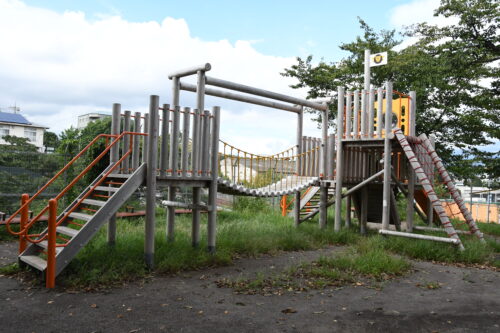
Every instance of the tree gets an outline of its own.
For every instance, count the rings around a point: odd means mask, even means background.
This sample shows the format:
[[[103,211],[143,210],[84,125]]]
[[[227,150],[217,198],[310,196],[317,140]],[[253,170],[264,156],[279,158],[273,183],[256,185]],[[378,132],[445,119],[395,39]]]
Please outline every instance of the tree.
[[[29,142],[29,139],[25,138],[8,135],[7,135],[3,137],[3,139],[7,144],[0,145],[3,151],[11,151],[9,152],[16,151],[31,152],[35,152],[37,151],[37,147]]]
[[[47,130],[44,134],[43,141],[43,145],[46,147],[50,147],[56,149],[58,149],[57,148],[59,144],[59,139],[56,133],[48,131]]]
[[[389,65],[372,68],[372,83],[377,86],[381,86],[385,80],[393,80],[396,91],[407,92],[413,90],[417,91],[417,133],[434,133],[437,137],[437,149],[450,170],[458,176],[462,176],[465,170],[460,167],[460,161],[473,158],[475,162],[470,164],[476,174],[486,173],[494,179],[500,174],[499,153],[482,152],[478,147],[490,144],[495,139],[500,139],[500,118],[498,100],[500,86],[499,77],[500,70],[494,65],[500,58],[498,43],[498,30],[499,4],[492,0],[442,0],[440,7],[436,10],[435,14],[458,19],[458,23],[451,26],[439,27],[422,23],[407,28],[403,35],[419,38],[414,44],[396,51],[394,47],[400,44],[395,30],[375,32],[364,20],[359,19],[363,35],[352,42],[340,45],[341,50],[349,52],[349,56],[336,63],[328,64],[322,61],[318,65],[313,64],[311,55],[304,60],[297,58],[297,63],[284,71],[282,75],[298,79],[298,83],[291,87],[298,88],[308,88],[308,96],[312,98],[326,96],[335,92],[338,86],[344,86],[350,89],[361,89],[363,80],[363,66],[364,50],[368,48],[373,52],[388,51]]]

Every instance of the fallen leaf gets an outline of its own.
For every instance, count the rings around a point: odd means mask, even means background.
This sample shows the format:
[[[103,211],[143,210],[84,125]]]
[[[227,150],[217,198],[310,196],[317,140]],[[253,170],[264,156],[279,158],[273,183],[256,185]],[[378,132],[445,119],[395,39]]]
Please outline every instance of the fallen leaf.
[[[326,311],[317,311],[313,312],[313,314],[321,314],[325,312]]]
[[[246,306],[246,304],[242,302],[236,302],[235,304],[239,306]]]
[[[94,308],[98,308],[97,304],[91,304],[90,307]]]
[[[287,308],[281,311],[281,312],[286,314],[297,313],[297,310],[296,310],[292,308]]]
[[[51,304],[55,302],[53,300],[49,300],[47,303],[47,304]]]

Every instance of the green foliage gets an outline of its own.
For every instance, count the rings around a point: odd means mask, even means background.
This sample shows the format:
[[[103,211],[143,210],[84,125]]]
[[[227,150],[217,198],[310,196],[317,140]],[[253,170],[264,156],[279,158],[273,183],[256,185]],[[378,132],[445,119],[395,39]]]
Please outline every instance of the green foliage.
[[[240,212],[249,211],[270,211],[271,207],[265,198],[253,197],[240,196],[236,196],[233,206],[233,209]]]
[[[57,148],[59,144],[59,140],[58,136],[54,132],[46,131],[44,133],[43,141],[43,145],[46,147],[50,147],[56,149],[58,149]]]
[[[314,65],[312,55],[305,59],[297,58],[297,63],[284,71],[283,76],[296,78],[298,82],[293,88],[307,88],[309,97],[314,98],[330,95],[340,86],[355,89],[362,89],[364,49],[369,49],[373,52],[388,51],[389,65],[372,68],[372,83],[379,87],[387,80],[394,80],[394,89],[404,92],[417,91],[417,133],[434,133],[437,137],[437,150],[452,172],[465,179],[471,174],[485,173],[491,178],[500,177],[500,163],[499,152],[482,152],[477,147],[489,144],[500,137],[499,122],[500,68],[494,64],[500,57],[498,26],[500,14],[498,1],[489,0],[443,0],[435,15],[459,19],[457,24],[441,27],[421,23],[407,28],[404,35],[419,38],[414,44],[398,49],[394,48],[400,43],[394,30],[376,32],[360,18],[360,24],[363,34],[350,43],[341,44],[340,49],[349,53],[347,57],[336,63],[328,64],[322,61]]]
[[[8,144],[4,144],[0,145],[0,147],[1,151],[6,152],[10,151],[10,152],[14,151],[31,152],[35,152],[37,151],[37,147],[29,142],[29,139],[8,135],[2,137],[2,139]]]

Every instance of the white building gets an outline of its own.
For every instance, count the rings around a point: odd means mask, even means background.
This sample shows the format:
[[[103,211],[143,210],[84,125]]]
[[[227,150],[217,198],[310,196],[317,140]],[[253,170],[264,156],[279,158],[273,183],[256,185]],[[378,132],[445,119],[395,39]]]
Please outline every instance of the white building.
[[[78,129],[80,130],[86,127],[90,122],[109,117],[111,117],[111,115],[102,113],[92,112],[94,113],[89,113],[78,116],[77,130]]]
[[[2,137],[9,135],[28,139],[30,143],[36,146],[40,152],[44,152],[43,138],[45,130],[49,128],[48,127],[31,123],[23,116],[17,112],[19,109],[15,107],[14,112],[4,112],[0,111],[0,144],[8,144]]]

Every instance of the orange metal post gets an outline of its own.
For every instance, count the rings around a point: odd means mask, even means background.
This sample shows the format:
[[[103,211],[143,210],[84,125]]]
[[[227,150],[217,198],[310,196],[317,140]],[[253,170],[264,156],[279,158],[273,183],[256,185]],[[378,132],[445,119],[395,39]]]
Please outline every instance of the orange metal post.
[[[24,231],[23,230],[28,223],[29,217],[29,206],[30,205],[25,203],[27,203],[29,199],[29,195],[25,193],[26,194],[22,194],[21,199],[21,203],[22,211],[21,209],[20,224],[20,231]],[[19,236],[19,253],[21,254],[25,250],[27,245],[26,238],[26,232],[22,232]],[[22,206],[26,204],[25,208]]]
[[[57,216],[57,200],[52,198],[49,202],[49,208],[48,231],[48,237],[47,258],[46,281],[46,288],[54,288],[55,286],[56,255],[56,238]]]

